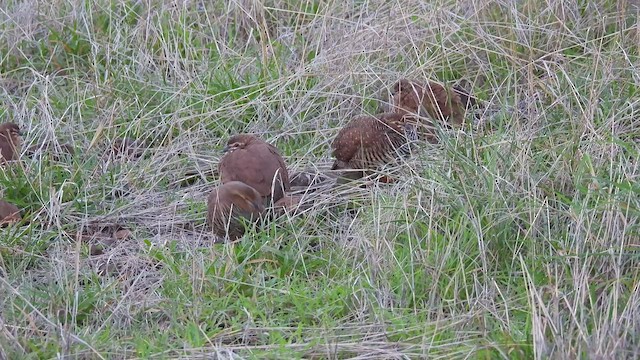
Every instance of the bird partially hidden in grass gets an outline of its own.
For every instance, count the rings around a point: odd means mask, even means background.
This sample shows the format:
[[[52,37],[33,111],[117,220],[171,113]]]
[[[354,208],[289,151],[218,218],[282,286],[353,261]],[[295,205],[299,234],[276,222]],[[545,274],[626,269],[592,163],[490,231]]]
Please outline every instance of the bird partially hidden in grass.
[[[317,171],[308,170],[300,171],[289,173],[290,183],[291,187],[313,188],[331,179],[328,175],[321,173]]]
[[[90,255],[94,256],[101,255],[111,248],[117,243],[132,237],[132,232],[122,225],[116,223],[104,222],[93,222],[83,226],[74,233],[68,234],[72,237],[79,241],[89,244]]]
[[[276,216],[281,216],[285,214],[289,214],[291,216],[295,216],[311,208],[312,207],[312,203],[309,198],[310,193],[305,196],[304,194],[296,195],[291,194],[287,194],[279,200],[274,204],[274,212]]]
[[[21,152],[21,136],[22,134],[18,125],[11,122],[0,124],[0,165],[8,162],[9,161],[18,160]]]
[[[111,148],[107,151],[109,151],[111,156],[115,158],[119,158],[129,160],[136,159],[142,156],[147,147],[139,140],[137,140],[127,137],[122,138],[116,138],[111,144]]]
[[[32,158],[38,154],[39,154],[43,157],[47,155],[52,157],[50,158],[55,161],[60,161],[66,158],[70,158],[75,155],[75,151],[74,147],[70,144],[60,144],[56,142],[52,141],[46,141],[41,143],[33,145],[26,149],[24,154],[28,157]]]
[[[0,227],[4,227],[10,224],[18,222],[22,220],[20,213],[20,209],[15,205],[4,200],[0,200]]]
[[[271,201],[276,202],[281,199],[290,187],[289,175],[283,158],[276,147],[251,134],[239,134],[231,137],[223,150],[225,154],[219,162],[219,171],[221,182],[225,184],[233,181],[240,181],[255,189],[262,197],[266,206],[270,205]]]
[[[417,121],[418,133],[427,140],[431,142],[437,142],[434,130],[434,124],[425,119],[439,121],[442,126],[451,126],[460,127],[464,122],[466,109],[475,104],[475,99],[460,87],[449,89],[433,81],[422,82],[413,80],[401,79],[392,86],[390,95],[391,111],[404,114],[412,114],[423,121]]]
[[[404,114],[398,113],[384,113],[374,116],[358,116],[352,119],[345,127],[341,129],[331,145],[333,155],[336,159],[331,170],[345,170],[341,176],[345,179],[358,179],[368,175],[372,171],[392,162],[409,152],[409,139],[407,135],[408,127]]]
[[[244,235],[245,231],[245,225],[254,224],[260,220],[265,211],[261,194],[254,188],[240,181],[230,181],[213,189],[208,198],[207,224],[212,229],[213,233],[222,238],[228,237],[231,241],[236,240]]]

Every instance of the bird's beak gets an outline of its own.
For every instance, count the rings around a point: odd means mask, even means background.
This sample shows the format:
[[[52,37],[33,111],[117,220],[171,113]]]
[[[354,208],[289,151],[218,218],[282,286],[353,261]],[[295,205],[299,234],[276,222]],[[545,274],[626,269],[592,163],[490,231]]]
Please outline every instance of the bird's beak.
[[[229,145],[225,145],[222,150],[222,152],[223,154],[228,152],[230,149]]]

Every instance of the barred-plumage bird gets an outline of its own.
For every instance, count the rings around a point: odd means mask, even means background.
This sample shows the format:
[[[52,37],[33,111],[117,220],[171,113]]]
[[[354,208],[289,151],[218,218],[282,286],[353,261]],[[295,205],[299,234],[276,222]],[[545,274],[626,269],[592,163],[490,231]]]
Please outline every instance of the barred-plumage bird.
[[[290,187],[289,177],[285,163],[277,148],[257,137],[249,134],[240,134],[230,137],[224,150],[225,154],[220,161],[219,166],[220,177],[223,184],[232,181],[241,181],[257,190],[263,198],[266,204],[278,201]]]
[[[332,144],[332,154],[336,159],[331,170],[353,169],[361,171],[353,171],[343,177],[354,179],[367,175],[367,170],[376,169],[395,160],[401,155],[406,154],[409,149],[407,134],[408,125],[405,121],[405,115],[398,113],[384,113],[374,116],[359,116],[352,119],[338,134]]]
[[[256,223],[264,213],[265,209],[261,195],[252,187],[244,183],[237,181],[230,181],[213,189],[208,198],[208,204],[207,223],[211,228],[215,234],[223,238],[227,236],[231,241],[236,240],[244,235],[245,229],[243,223],[248,224]]]
[[[9,122],[0,125],[0,164],[6,163],[7,161],[18,160],[21,150],[21,137],[20,139],[21,132],[19,127],[16,123]]]
[[[391,96],[392,112],[415,114],[421,117],[428,117],[434,120],[442,121],[442,125],[451,125],[460,126],[464,121],[465,112],[467,107],[473,104],[473,98],[463,91],[459,89],[454,89],[450,90],[437,83],[429,81],[425,83],[412,80],[402,79],[393,85],[391,92]],[[420,124],[428,128],[434,124]]]

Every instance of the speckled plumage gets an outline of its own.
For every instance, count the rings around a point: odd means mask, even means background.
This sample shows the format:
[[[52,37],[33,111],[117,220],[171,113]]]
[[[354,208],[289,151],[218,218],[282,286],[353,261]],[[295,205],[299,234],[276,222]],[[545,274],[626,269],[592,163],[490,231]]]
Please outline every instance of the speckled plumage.
[[[248,223],[256,223],[264,213],[265,209],[261,195],[252,187],[244,183],[237,181],[232,181],[214,188],[208,197],[208,201],[207,223],[215,234],[223,238],[227,236],[231,240],[235,240],[243,236],[245,231],[242,220]]]
[[[241,134],[230,137],[225,149],[226,153],[222,158],[219,164],[220,177],[223,184],[232,181],[241,181],[254,188],[265,199],[265,203],[269,203],[273,194],[273,202],[278,201],[290,187],[288,172],[284,160],[276,147],[253,135],[247,134]]]
[[[14,160],[18,160],[21,150],[21,146],[20,129],[18,125],[14,123],[10,122],[8,123],[0,124],[0,164],[4,164],[8,161]]]
[[[406,133],[406,126],[403,114],[395,113],[385,113],[374,116],[361,116],[353,118],[338,134],[332,144],[332,154],[336,159],[331,170],[350,169],[375,169],[396,159],[400,153],[408,150]],[[358,177],[363,175],[358,173]]]

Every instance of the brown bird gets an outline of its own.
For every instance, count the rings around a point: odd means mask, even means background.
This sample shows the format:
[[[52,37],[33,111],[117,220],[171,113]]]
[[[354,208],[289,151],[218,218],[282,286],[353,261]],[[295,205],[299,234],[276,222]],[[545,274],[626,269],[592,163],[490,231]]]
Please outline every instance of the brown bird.
[[[308,171],[297,171],[299,172],[289,173],[290,182],[291,187],[308,187],[314,185],[323,181],[326,176],[316,172]]]
[[[425,83],[406,79],[402,79],[393,85],[391,93],[392,112],[407,113],[442,121],[444,125],[451,125],[460,126],[464,122],[465,110],[467,105],[471,101],[468,94],[464,93],[465,103],[461,98],[461,90],[449,90],[439,84],[429,81]],[[428,128],[431,124],[426,124]]]
[[[276,147],[253,135],[247,134],[241,134],[230,137],[224,149],[225,154],[220,161],[219,166],[220,179],[223,184],[233,181],[240,181],[254,188],[263,198],[266,204],[278,201],[290,187],[289,177],[285,162]]]
[[[409,150],[407,137],[408,125],[404,114],[398,113],[384,113],[374,116],[359,116],[352,119],[338,134],[332,144],[332,154],[336,159],[331,170],[350,169],[360,169],[360,171],[353,171],[343,177],[355,179],[365,176],[368,169],[375,169],[396,159],[401,155],[406,154]]]
[[[455,85],[451,87],[453,91],[458,94],[465,109],[469,109],[469,108],[478,106],[478,99],[474,96],[469,93],[465,88],[460,85]],[[467,84],[466,80],[464,83]]]
[[[0,226],[4,227],[5,226],[12,223],[19,222],[22,218],[20,214],[20,209],[15,205],[8,202],[4,200],[0,200]]]
[[[16,123],[9,122],[0,125],[0,164],[6,163],[7,161],[18,160],[20,154],[21,148],[21,132],[19,127]]]
[[[208,204],[207,223],[212,229],[215,234],[221,237],[228,236],[231,241],[235,240],[241,237],[245,231],[243,224],[243,220],[248,223],[253,223],[258,222],[265,210],[262,200],[261,194],[252,187],[244,183],[237,181],[231,181],[214,188],[208,198]]]
[[[60,161],[67,157],[71,157],[75,155],[75,151],[74,147],[70,144],[59,144],[53,141],[49,141],[33,145],[27,148],[24,154],[28,157],[33,157],[40,153],[43,157],[46,154],[50,155],[54,161]]]
[[[281,216],[287,213],[293,216],[297,215],[298,213],[302,212],[311,208],[312,203],[307,200],[304,195],[295,195],[287,194],[275,203],[274,206],[275,213],[277,216]]]
[[[117,138],[112,142],[110,152],[114,158],[118,158],[135,159],[141,157],[146,147],[138,141],[128,137],[122,138]]]

